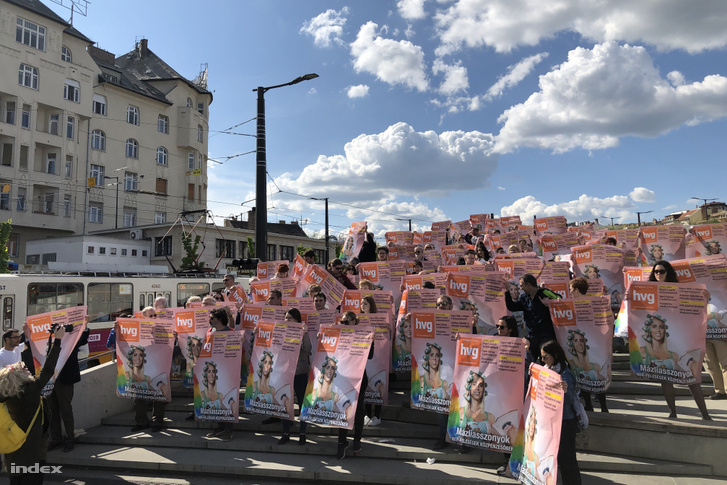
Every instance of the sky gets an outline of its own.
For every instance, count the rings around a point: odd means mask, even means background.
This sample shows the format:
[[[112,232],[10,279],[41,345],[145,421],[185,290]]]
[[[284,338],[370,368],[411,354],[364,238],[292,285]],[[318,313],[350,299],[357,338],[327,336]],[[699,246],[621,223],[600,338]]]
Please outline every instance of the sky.
[[[310,199],[329,197],[330,233],[337,236],[355,221],[366,220],[380,242],[387,230],[426,230],[434,221],[464,221],[470,214],[521,215],[524,224],[536,217],[564,215],[569,222],[590,221],[636,223],[638,210],[646,221],[702,204],[692,197],[725,201],[725,160],[727,100],[727,28],[727,2],[720,0],[599,0],[371,0],[363,1],[305,0],[168,0],[112,2],[101,0],[88,4],[87,16],[75,15],[73,25],[103,48],[119,56],[133,49],[137,39],[147,38],[150,49],[186,78],[195,79],[204,63],[208,65],[208,88],[215,96],[210,111],[208,208],[218,224],[233,215],[245,217],[255,200],[256,87],[283,84],[309,72],[321,77],[265,93],[269,222],[297,220],[310,234],[321,235],[325,223],[323,203]],[[71,12],[44,0],[66,20]]]

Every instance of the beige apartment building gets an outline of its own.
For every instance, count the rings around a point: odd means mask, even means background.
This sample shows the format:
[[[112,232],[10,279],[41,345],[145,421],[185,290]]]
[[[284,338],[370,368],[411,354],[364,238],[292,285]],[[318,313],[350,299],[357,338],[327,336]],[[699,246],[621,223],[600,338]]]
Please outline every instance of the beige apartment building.
[[[206,71],[193,81],[184,78],[150,50],[146,38],[139,41],[133,51],[117,57],[93,46],[93,42],[37,0],[0,0],[0,170],[0,220],[13,219],[13,229],[9,246],[12,259],[22,265],[39,265],[47,261],[25,261],[25,241],[85,234],[117,228],[129,228],[172,222],[184,211],[206,209],[208,118],[212,95],[206,88]]]

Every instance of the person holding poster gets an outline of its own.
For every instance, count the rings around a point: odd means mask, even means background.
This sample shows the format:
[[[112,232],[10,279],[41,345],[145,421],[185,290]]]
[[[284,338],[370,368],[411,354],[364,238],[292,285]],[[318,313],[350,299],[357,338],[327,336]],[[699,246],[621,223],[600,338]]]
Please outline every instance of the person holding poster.
[[[674,370],[680,370],[678,364],[679,358],[677,354],[668,350],[667,340],[668,334],[666,320],[658,315],[649,315],[644,323],[644,338],[647,344],[640,349],[644,363],[660,367],[670,368]],[[648,281],[679,283],[676,272],[668,261],[659,261],[653,265]],[[688,384],[688,386],[704,420],[712,420],[708,412],[700,383]],[[670,411],[669,418],[677,418],[674,384],[671,382],[661,381],[661,385],[664,396]],[[695,363],[690,369],[693,375],[697,375],[701,370],[701,366],[697,366],[695,361],[691,361]]]
[[[411,313],[408,313],[401,317],[397,326],[396,343],[393,356],[393,367],[395,371],[402,370],[410,370],[411,366],[412,331],[411,317]]]
[[[563,404],[561,429],[557,460],[558,464],[558,470],[561,475],[563,485],[581,485],[581,476],[576,454],[576,434],[579,430],[575,408],[575,401],[578,400],[576,378],[568,366],[568,362],[564,350],[554,339],[541,345],[541,356],[545,367],[551,369],[560,374],[562,381],[561,386],[565,394]]]
[[[303,335],[294,378],[294,386],[295,397],[298,402],[300,408],[302,409],[310,368],[310,358],[312,347],[306,324],[303,328],[304,333]],[[286,444],[290,439],[290,429],[293,422],[290,420],[283,420],[282,425],[283,433],[278,442],[279,445]],[[285,316],[285,322],[293,322],[302,323],[302,316],[300,312],[297,308],[290,308]],[[304,421],[299,421],[299,445],[306,445],[306,429],[307,423]]]
[[[522,292],[517,300],[513,300],[506,281],[504,283],[505,297],[507,309],[512,312],[522,311],[528,332],[527,338],[530,343],[531,351],[536,360],[539,356],[540,344],[555,338],[555,334],[549,308],[546,302],[550,299],[560,298],[559,296],[546,288],[540,288],[535,277],[529,272],[520,277],[519,281]]]
[[[377,426],[381,424],[381,412],[382,406],[378,404],[373,405],[366,402],[365,407],[364,426]],[[372,296],[364,296],[360,302],[361,314],[377,313],[377,308],[375,300]],[[375,389],[371,389],[368,385],[364,392],[374,392],[380,395],[385,391],[384,387],[384,383],[380,381],[377,381],[378,387]]]
[[[217,391],[218,371],[218,365],[213,361],[206,361],[203,370],[201,383],[204,388],[200,390],[202,409],[211,409],[222,410],[227,408],[224,402],[223,394]],[[210,326],[213,332],[221,332],[230,331],[227,312],[222,308],[216,308],[210,311]],[[225,442],[233,440],[233,423],[229,422],[219,422],[217,429],[207,434],[206,438],[217,438]]]

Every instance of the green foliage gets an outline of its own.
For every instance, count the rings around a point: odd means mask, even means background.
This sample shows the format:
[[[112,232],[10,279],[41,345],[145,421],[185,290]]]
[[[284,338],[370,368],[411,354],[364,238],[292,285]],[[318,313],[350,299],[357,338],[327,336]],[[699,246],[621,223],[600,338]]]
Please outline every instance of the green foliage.
[[[197,252],[201,238],[201,234],[194,235],[191,233],[183,233],[181,237],[184,249],[186,254],[182,259],[181,269],[185,270],[190,269],[196,269],[203,266],[203,263],[197,265],[197,260],[199,256]]]
[[[255,244],[251,236],[248,236],[247,239],[248,248],[248,252],[249,258],[255,258]]]
[[[307,251],[311,249],[310,247],[304,247],[301,242],[297,247],[297,253],[302,256]]]
[[[9,219],[8,221],[0,223],[0,273],[8,273],[11,271],[8,269],[9,255],[7,246],[10,236],[12,224],[12,219]]]

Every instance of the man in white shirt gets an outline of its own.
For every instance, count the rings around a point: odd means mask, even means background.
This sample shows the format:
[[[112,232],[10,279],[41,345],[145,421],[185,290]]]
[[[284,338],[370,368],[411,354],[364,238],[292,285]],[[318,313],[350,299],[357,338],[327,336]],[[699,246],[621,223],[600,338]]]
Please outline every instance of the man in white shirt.
[[[20,331],[14,329],[6,331],[3,335],[3,346],[0,350],[0,369],[16,363],[21,360],[21,354],[25,348],[25,343],[20,343],[21,336]]]

